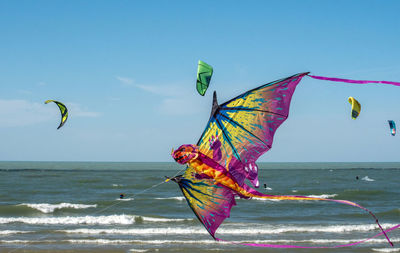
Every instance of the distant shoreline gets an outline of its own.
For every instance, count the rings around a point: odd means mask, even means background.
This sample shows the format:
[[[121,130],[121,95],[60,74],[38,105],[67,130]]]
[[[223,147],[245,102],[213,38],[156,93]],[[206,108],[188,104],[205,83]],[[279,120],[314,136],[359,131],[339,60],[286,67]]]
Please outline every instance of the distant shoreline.
[[[96,162],[92,161],[84,162],[60,161],[0,161],[0,170],[111,170],[115,171],[122,170],[171,170],[173,171],[182,169],[182,166],[174,162]],[[400,162],[258,162],[259,169],[400,169]]]

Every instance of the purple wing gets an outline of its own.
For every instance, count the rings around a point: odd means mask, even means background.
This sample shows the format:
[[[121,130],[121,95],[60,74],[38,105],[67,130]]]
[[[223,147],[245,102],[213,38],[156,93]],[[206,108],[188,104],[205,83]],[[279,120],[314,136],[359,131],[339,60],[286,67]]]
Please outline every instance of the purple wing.
[[[198,143],[200,151],[216,160],[230,172],[241,185],[246,178],[250,180],[254,186],[258,187],[258,170],[255,163],[258,158],[272,147],[274,133],[281,124],[287,119],[292,95],[297,85],[307,73],[300,73],[287,78],[268,83],[252,90],[246,92],[220,105],[216,102],[216,95],[214,92],[214,101],[210,119]],[[220,148],[221,154],[215,155],[218,151],[211,148],[210,142],[215,138],[221,143]]]

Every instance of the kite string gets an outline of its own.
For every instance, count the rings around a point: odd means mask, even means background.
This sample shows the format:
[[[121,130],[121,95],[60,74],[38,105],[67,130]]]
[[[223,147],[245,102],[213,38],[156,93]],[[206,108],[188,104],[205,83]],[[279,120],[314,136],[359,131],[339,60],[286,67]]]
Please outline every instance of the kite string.
[[[142,194],[149,190],[159,186],[167,182],[168,181],[164,180],[162,182],[155,184],[154,185],[147,188],[135,194],[134,193],[132,197],[134,197]],[[184,168],[182,169],[175,174],[172,178],[175,177],[184,170],[187,168]],[[108,207],[105,208],[109,209],[108,208],[118,204],[121,202],[118,202]],[[98,212],[103,211],[106,209],[103,209]]]
[[[155,188],[167,182],[168,181],[164,180],[163,181],[153,185],[133,195],[133,196],[131,197],[140,195],[151,189]],[[97,211],[93,212],[87,215],[93,215],[101,213],[123,202],[119,201],[116,200],[117,202],[108,206],[104,207],[104,208]],[[27,244],[20,247],[17,247],[7,252],[10,253],[17,251],[15,250],[20,250],[27,247],[29,245]],[[47,238],[47,237],[52,234],[50,232],[46,234],[36,239],[38,240],[41,240]],[[185,167],[176,173],[172,178],[175,177],[184,170],[187,168]],[[61,228],[65,228],[68,226],[61,226]]]

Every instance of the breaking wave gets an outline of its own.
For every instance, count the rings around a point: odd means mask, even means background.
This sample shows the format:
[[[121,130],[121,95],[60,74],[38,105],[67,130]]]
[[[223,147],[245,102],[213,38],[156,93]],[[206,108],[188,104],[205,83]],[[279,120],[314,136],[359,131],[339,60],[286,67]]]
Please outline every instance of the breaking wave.
[[[224,244],[228,244],[231,242],[225,241],[220,242],[213,240],[140,240],[118,239],[69,239],[67,240],[0,240],[0,244],[41,244],[58,243],[85,244],[99,244],[106,245],[129,244],[151,245],[158,244]],[[270,244],[299,244],[303,243],[316,244],[346,244],[356,242],[363,239],[315,239],[293,240],[283,240],[279,239],[273,240],[256,240],[234,241],[236,243],[247,243]],[[363,243],[366,244],[386,243],[388,241],[385,239],[371,239]],[[396,252],[400,249],[374,249],[374,251],[387,252]],[[400,238],[394,238],[391,242],[400,242]]]
[[[176,196],[178,197],[174,197],[160,198],[156,198],[154,199],[163,200],[173,200],[184,201],[185,199],[185,197],[181,196]]]
[[[370,178],[367,176],[364,177],[360,180],[369,181],[375,181],[375,180]]]
[[[176,222],[192,220],[194,219],[183,219],[161,218],[150,217],[130,215],[110,215],[108,216],[77,216],[55,217],[4,217],[0,218],[0,224],[19,223],[31,224],[40,225],[61,225],[65,224],[72,225],[76,224],[99,225],[110,225],[117,224],[126,225],[143,222]]]
[[[218,234],[235,235],[242,235],[271,234],[296,233],[335,233],[358,232],[378,231],[379,229],[376,224],[371,224],[369,225],[349,225],[305,226],[290,225],[284,226],[270,226],[254,228],[220,228],[217,232]],[[170,227],[166,228],[158,228],[124,229],[91,229],[87,228],[68,230],[56,230],[59,232],[73,234],[89,234],[93,235],[100,234],[110,234],[133,235],[158,235],[197,234],[208,234],[207,230],[201,230],[196,227],[187,228],[177,227]],[[392,227],[396,224],[382,224],[384,228]]]
[[[79,209],[96,208],[97,206],[97,204],[90,205],[82,204],[63,203],[57,204],[51,204],[45,203],[35,204],[23,203],[17,206],[26,206],[30,208],[35,209],[43,213],[51,213],[58,209]]]

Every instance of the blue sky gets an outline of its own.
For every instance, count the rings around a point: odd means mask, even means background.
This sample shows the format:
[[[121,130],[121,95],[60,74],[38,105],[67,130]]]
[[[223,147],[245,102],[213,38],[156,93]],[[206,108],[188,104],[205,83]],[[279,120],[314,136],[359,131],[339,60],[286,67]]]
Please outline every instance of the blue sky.
[[[0,6],[0,160],[81,161],[171,161],[170,148],[197,141],[209,117],[213,90],[217,91],[221,103],[247,90],[268,82],[300,72],[309,71],[316,75],[355,79],[400,81],[400,34],[399,1],[141,1],[2,1]],[[394,119],[400,127],[400,87],[388,85],[354,85],[314,80],[306,77],[298,86],[293,97],[289,119],[279,128],[275,136],[273,148],[258,160],[263,162],[352,161],[399,161],[400,136],[390,137],[387,120]],[[215,68],[210,89],[203,98],[195,90],[197,62],[200,58]],[[70,116],[63,129],[55,130],[59,123],[59,109],[53,104],[43,105],[48,98],[64,102],[69,108]],[[357,120],[350,119],[349,95],[357,98],[362,103],[362,112]]]

